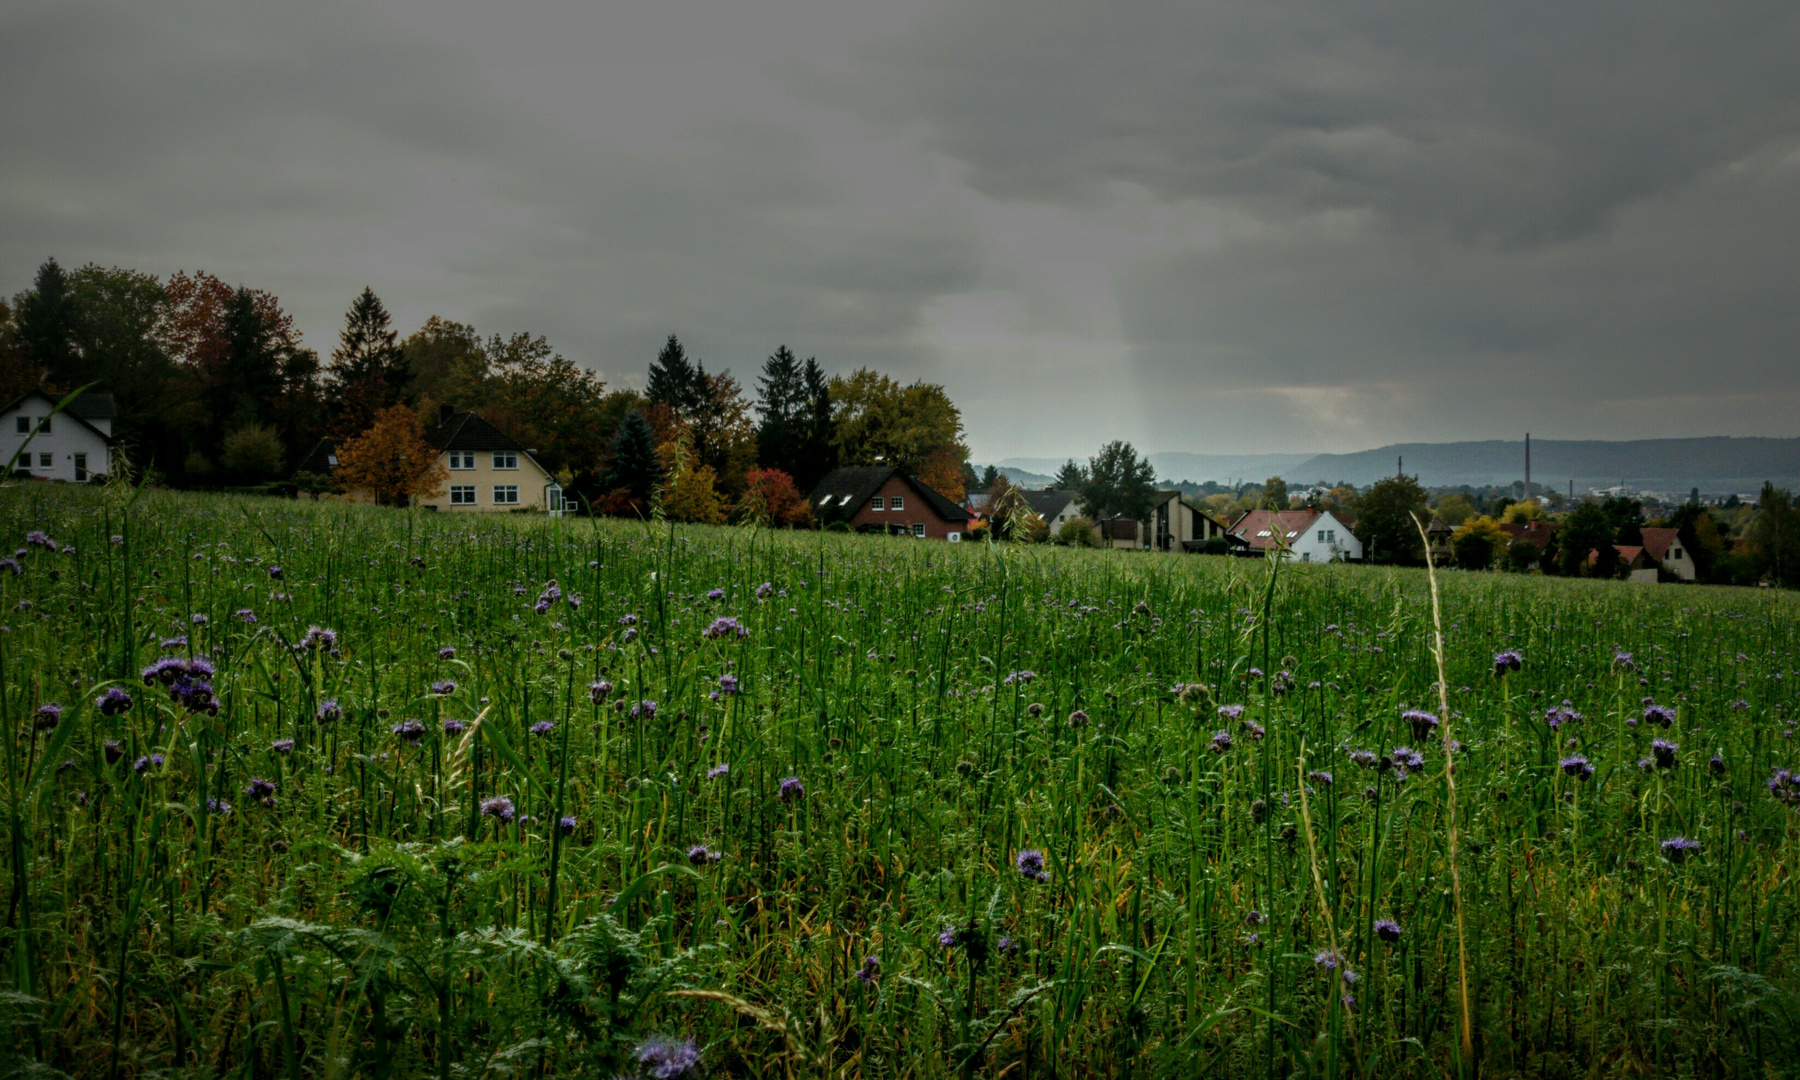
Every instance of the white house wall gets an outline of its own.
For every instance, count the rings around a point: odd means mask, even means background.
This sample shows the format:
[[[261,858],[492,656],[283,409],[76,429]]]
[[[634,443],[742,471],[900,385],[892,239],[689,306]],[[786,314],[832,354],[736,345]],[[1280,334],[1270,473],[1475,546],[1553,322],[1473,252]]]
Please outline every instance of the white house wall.
[[[65,413],[52,418],[50,432],[29,436],[17,432],[17,417],[23,414],[35,422],[49,411],[49,407],[34,399],[26,402],[23,408],[10,411],[0,418],[0,463],[10,459],[28,441],[29,462],[22,454],[14,468],[27,471],[36,477],[74,482],[76,478],[75,454],[85,454],[88,477],[106,474],[110,468],[109,449],[106,441],[75,418]],[[43,457],[48,454],[48,465]]]

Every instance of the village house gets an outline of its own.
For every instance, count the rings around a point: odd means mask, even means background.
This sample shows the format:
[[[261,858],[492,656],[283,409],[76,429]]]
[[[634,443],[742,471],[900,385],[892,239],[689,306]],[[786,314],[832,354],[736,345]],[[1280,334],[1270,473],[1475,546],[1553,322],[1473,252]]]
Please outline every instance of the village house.
[[[1687,583],[1696,580],[1697,568],[1687,544],[1680,539],[1679,530],[1672,528],[1642,528],[1643,550],[1658,566],[1662,571]]]
[[[1286,511],[1256,510],[1246,512],[1230,525],[1230,532],[1245,542],[1246,553],[1260,554],[1284,545],[1303,562],[1359,561],[1363,558],[1363,545],[1350,528],[1329,511],[1307,509]]]
[[[1049,536],[1054,538],[1063,525],[1072,520],[1086,516],[1075,491],[1063,489],[1023,490],[1027,504],[1046,524]]]
[[[821,527],[842,523],[854,531],[959,542],[970,527],[971,513],[894,466],[841,467],[826,475],[807,497],[815,519]]]
[[[1199,552],[1205,549],[1209,541],[1221,541],[1228,549],[1244,547],[1243,540],[1232,536],[1227,526],[1205,511],[1187,503],[1179,491],[1162,491],[1157,493],[1157,502],[1153,508],[1148,524],[1147,537],[1149,544],[1158,550],[1171,551]]]
[[[414,504],[433,511],[488,512],[531,509],[560,514],[564,510],[562,486],[534,457],[534,453],[474,412],[456,412],[447,407],[441,410],[439,423],[425,433],[425,440],[436,450],[449,478],[434,497],[416,499]],[[337,447],[331,439],[321,439],[301,461],[297,471],[331,475],[339,466]],[[347,498],[366,502],[365,493],[349,492]]]
[[[13,469],[16,476],[81,483],[110,473],[110,452],[113,445],[112,423],[117,411],[112,394],[88,393],[75,398],[60,414],[51,415],[59,401],[41,390],[29,391],[0,411],[0,453],[7,462],[16,459]]]

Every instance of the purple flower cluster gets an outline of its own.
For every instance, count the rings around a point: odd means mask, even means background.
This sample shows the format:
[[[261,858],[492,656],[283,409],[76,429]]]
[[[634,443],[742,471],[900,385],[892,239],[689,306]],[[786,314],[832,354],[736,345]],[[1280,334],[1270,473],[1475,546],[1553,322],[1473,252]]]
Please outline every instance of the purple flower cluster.
[[[1210,740],[1210,750],[1216,754],[1222,754],[1230,750],[1233,743],[1233,738],[1229,731],[1221,729],[1214,732]]]
[[[454,680],[440,680],[434,682],[431,687],[431,692],[435,695],[442,697],[446,697],[455,693],[457,686]]]
[[[1382,941],[1390,944],[1397,943],[1402,935],[1402,930],[1399,924],[1390,918],[1382,918],[1375,921],[1374,928],[1377,937]]]
[[[553,579],[546,583],[534,606],[534,610],[540,615],[548,612],[551,607],[562,599],[562,592],[557,582]]]
[[[320,703],[316,711],[316,721],[321,724],[333,723],[343,718],[344,712],[338,701],[334,699],[329,699]]]
[[[645,1075],[653,1080],[675,1080],[679,1078],[699,1075],[700,1051],[694,1041],[685,1039],[679,1040],[664,1036],[655,1036],[638,1045],[634,1051],[635,1058]]]
[[[287,755],[292,753],[295,747],[295,740],[288,738],[282,738],[272,742],[270,746],[271,751],[283,755]]]
[[[779,797],[783,803],[793,803],[805,798],[805,788],[801,780],[796,776],[790,776],[780,780],[779,791]]]
[[[1594,774],[1595,768],[1585,756],[1577,754],[1561,760],[1559,764],[1562,771],[1567,775],[1583,781],[1590,779]]]
[[[103,716],[111,716],[120,715],[130,710],[133,700],[130,693],[119,687],[111,687],[100,697],[95,700],[94,705]]]
[[[201,658],[185,659],[176,657],[163,657],[142,671],[141,675],[146,686],[160,683],[168,688],[171,698],[185,706],[190,712],[205,712],[215,716],[220,708],[210,681],[216,673],[211,663]]]
[[[1028,880],[1041,882],[1048,880],[1043,851],[1036,849],[1020,850],[1015,860],[1015,865],[1020,874]]]
[[[461,719],[449,718],[442,721],[443,730],[446,736],[459,736],[467,730],[468,725]]]
[[[1650,744],[1656,767],[1663,769],[1670,769],[1676,764],[1679,745],[1662,739],[1656,739]]]
[[[590,684],[588,688],[590,699],[594,705],[601,705],[613,689],[613,684],[609,681],[603,679]]]
[[[703,845],[694,845],[687,852],[688,859],[691,864],[697,866],[704,866],[718,861],[722,858],[721,854]]]
[[[335,631],[314,625],[309,627],[301,639],[299,645],[302,650],[321,650],[329,652],[337,647],[337,636]]]
[[[1523,664],[1523,659],[1521,654],[1515,650],[1507,650],[1497,654],[1492,658],[1496,677],[1520,670]]]
[[[1672,727],[1676,717],[1675,709],[1649,702],[1644,708],[1643,719],[1646,724],[1662,727],[1666,730]]]
[[[749,632],[747,628],[742,625],[736,617],[728,616],[717,617],[702,633],[703,638],[711,641],[734,636],[741,639],[748,636]]]
[[[1388,758],[1400,780],[1405,780],[1410,772],[1418,770],[1424,767],[1424,759],[1418,752],[1407,746],[1394,747],[1389,753]]]
[[[1402,713],[1402,720],[1407,722],[1413,734],[1414,739],[1422,741],[1431,735],[1440,725],[1439,718],[1433,713],[1421,710],[1408,710]]]
[[[1036,672],[1031,670],[1017,670],[1009,673],[1002,682],[1006,685],[1012,685],[1016,684],[1027,685],[1037,678]]]
[[[275,803],[274,798],[277,788],[274,782],[265,778],[253,777],[250,782],[244,789],[245,796],[253,800],[260,802],[266,807],[273,807]]]
[[[728,694],[738,693],[739,689],[739,681],[734,675],[727,673],[718,677],[718,685],[720,692]]]
[[[1767,782],[1767,786],[1773,796],[1779,801],[1791,807],[1800,808],[1800,772],[1781,767]]]
[[[872,986],[875,979],[879,973],[880,963],[877,957],[870,955],[864,957],[859,968],[854,974],[865,986]]]
[[[1218,716],[1227,722],[1235,722],[1242,716],[1245,706],[1237,704],[1220,706],[1217,710]]]
[[[728,775],[730,770],[730,764],[722,762],[709,770],[706,775],[709,780]]]
[[[414,719],[407,719],[394,724],[391,729],[392,733],[408,743],[416,745],[422,740],[426,732],[425,726],[421,721]]]
[[[1574,710],[1570,701],[1566,699],[1560,705],[1550,708],[1545,714],[1545,723],[1553,731],[1559,728],[1562,724],[1580,721],[1583,717],[1578,711]]]
[[[529,731],[533,736],[542,737],[546,737],[552,733],[556,727],[555,723],[547,720],[543,720],[531,725]]]
[[[53,729],[60,723],[63,711],[62,704],[52,702],[41,704],[34,714],[33,726],[34,730],[43,731]]]
[[[483,800],[480,805],[480,815],[496,818],[501,823],[510,824],[514,820],[516,812],[515,807],[511,799],[505,796],[496,795]]]
[[[1697,853],[1701,845],[1696,841],[1681,834],[1661,842],[1661,849],[1665,857],[1672,863],[1678,864],[1684,861],[1688,857]]]
[[[649,719],[655,717],[657,710],[657,703],[653,700],[644,699],[632,706],[630,713],[633,718],[640,718]]]

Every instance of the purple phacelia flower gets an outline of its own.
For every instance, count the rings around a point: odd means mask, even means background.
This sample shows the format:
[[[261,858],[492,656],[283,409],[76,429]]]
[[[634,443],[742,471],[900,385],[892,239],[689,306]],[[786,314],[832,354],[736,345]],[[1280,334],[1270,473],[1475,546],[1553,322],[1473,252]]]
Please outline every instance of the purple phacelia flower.
[[[41,547],[52,552],[58,551],[58,545],[42,531],[34,530],[27,533],[26,538],[27,545]]]
[[[283,569],[278,565],[270,565],[267,569],[268,577],[273,580],[282,580],[283,576]]]
[[[1015,865],[1019,873],[1027,879],[1040,882],[1048,880],[1043,852],[1037,849],[1020,850],[1015,860]]]
[[[452,680],[441,680],[433,682],[431,688],[431,692],[435,695],[442,697],[446,697],[455,693],[457,686],[456,682]]]
[[[1036,672],[1031,670],[1017,670],[1009,673],[1002,682],[1006,685],[1027,685],[1037,678]]]
[[[1245,719],[1240,725],[1248,738],[1255,742],[1260,742],[1266,735],[1265,727],[1255,720]]]
[[[1672,863],[1680,864],[1688,857],[1697,853],[1701,845],[1696,841],[1682,835],[1678,835],[1661,842],[1661,849],[1665,857]]]
[[[320,703],[316,711],[315,718],[318,723],[325,724],[333,723],[343,718],[344,712],[338,701],[334,699],[329,699]]]
[[[1215,754],[1222,754],[1228,751],[1233,743],[1233,739],[1229,731],[1221,729],[1214,732],[1211,737],[1210,748]]]
[[[719,690],[724,693],[729,694],[739,692],[739,680],[733,675],[728,673],[719,676],[718,681]]]
[[[1334,780],[1333,774],[1329,771],[1325,770],[1316,770],[1308,773],[1308,779],[1312,781],[1315,785],[1322,787],[1329,787],[1333,784]]]
[[[860,966],[854,974],[865,986],[872,985],[879,972],[880,963],[877,957],[870,955],[863,958]]]
[[[212,798],[207,798],[206,803],[209,813],[221,816],[230,816],[233,812],[232,804],[224,800]]]
[[[416,744],[422,740],[426,732],[425,726],[421,721],[414,719],[407,719],[394,724],[391,729],[392,733],[408,743]]]
[[[329,651],[335,648],[337,644],[337,634],[332,630],[314,625],[309,627],[301,639],[300,648],[310,650],[321,650]]]
[[[569,816],[565,815],[559,819],[559,828],[563,835],[570,835],[574,833],[578,827],[578,819],[573,816]]]
[[[452,718],[446,718],[442,723],[444,734],[452,737],[460,735],[467,730],[468,725],[463,720]]]
[[[273,752],[283,755],[291,754],[295,747],[295,741],[290,738],[278,739],[271,743],[270,748]]]
[[[778,794],[782,802],[787,803],[797,802],[805,797],[805,786],[797,776],[789,776],[780,781]]]
[[[634,1051],[634,1056],[644,1074],[652,1080],[670,1080],[699,1075],[700,1052],[694,1041],[686,1039],[679,1040],[664,1036],[657,1036],[640,1043]]]
[[[454,646],[443,646],[437,650],[437,655],[440,660],[453,660],[457,654]]]
[[[534,736],[541,737],[545,737],[549,735],[555,730],[556,726],[552,721],[544,720],[531,725],[529,732]]]
[[[706,774],[708,779],[716,779],[720,777],[728,775],[730,768],[729,764],[722,762],[710,769]]]
[[[1662,739],[1655,739],[1650,746],[1657,767],[1663,769],[1670,769],[1676,764],[1679,745]]]
[[[693,845],[686,854],[691,865],[702,866],[718,861],[722,856],[703,845]]]
[[[1399,924],[1392,919],[1380,918],[1374,924],[1374,929],[1377,936],[1381,941],[1391,944],[1399,941],[1402,935],[1402,930]]]
[[[1514,650],[1507,650],[1496,654],[1493,658],[1494,672],[1498,676],[1521,670],[1523,659],[1521,654]]]
[[[94,702],[95,706],[103,716],[113,716],[122,714],[130,710],[133,700],[130,693],[119,687],[111,687]]]
[[[1431,735],[1440,725],[1439,718],[1433,713],[1421,710],[1408,710],[1403,712],[1401,717],[1409,726],[1415,739],[1422,741]]]
[[[709,590],[706,594],[707,599],[711,601],[717,601],[723,599],[725,595],[725,591],[721,588],[714,588]]]
[[[1415,771],[1422,768],[1424,764],[1424,758],[1418,752],[1407,746],[1400,746],[1393,749],[1389,752],[1388,757],[1400,779],[1405,780],[1411,771]]]
[[[748,636],[749,631],[735,617],[727,616],[718,617],[706,628],[702,632],[703,639],[712,640],[731,637],[743,638]]]
[[[651,719],[655,717],[657,710],[657,703],[652,700],[646,699],[639,702],[631,708],[630,713],[635,718]]]
[[[40,705],[34,714],[33,723],[34,730],[42,731],[54,729],[62,719],[63,708],[60,703],[51,702]]]
[[[515,806],[510,798],[496,795],[483,800],[480,805],[480,811],[481,815],[494,818],[503,823],[511,823],[515,817]]]
[[[1379,756],[1371,750],[1365,749],[1357,749],[1349,752],[1347,756],[1355,763],[1366,768],[1375,768],[1379,763]]]
[[[1227,722],[1236,722],[1242,715],[1244,711],[1244,706],[1239,704],[1221,705],[1217,710],[1218,716]]]
[[[277,791],[277,786],[273,781],[259,777],[254,777],[244,789],[245,796],[254,800],[260,801],[275,795]]]
[[[588,690],[591,702],[596,705],[602,704],[614,688],[610,681],[602,679],[589,685]]]
[[[1676,718],[1675,709],[1652,703],[1645,707],[1643,715],[1644,722],[1651,725],[1661,726],[1665,729],[1671,728]]]

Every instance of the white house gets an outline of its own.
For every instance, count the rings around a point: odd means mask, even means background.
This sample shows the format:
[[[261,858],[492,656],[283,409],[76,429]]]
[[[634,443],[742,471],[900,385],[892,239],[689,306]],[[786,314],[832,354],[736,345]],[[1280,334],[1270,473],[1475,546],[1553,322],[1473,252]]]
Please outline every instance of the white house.
[[[13,401],[0,412],[0,461],[13,460],[16,452],[15,474],[80,483],[109,472],[113,420],[117,413],[112,394],[82,394],[60,413],[51,415],[58,401],[40,390],[34,390]]]
[[[1695,581],[1697,574],[1697,568],[1687,544],[1681,540],[1678,529],[1668,528],[1642,528],[1643,549],[1661,568],[1683,581]]]
[[[1262,552],[1285,544],[1295,557],[1305,562],[1360,561],[1363,557],[1363,545],[1353,532],[1329,511],[1311,510],[1283,511],[1258,510],[1245,513],[1231,527],[1231,532],[1242,539],[1252,551]]]

